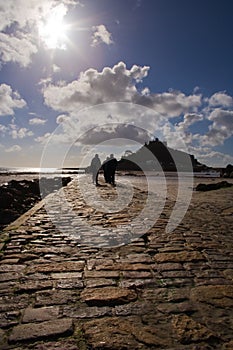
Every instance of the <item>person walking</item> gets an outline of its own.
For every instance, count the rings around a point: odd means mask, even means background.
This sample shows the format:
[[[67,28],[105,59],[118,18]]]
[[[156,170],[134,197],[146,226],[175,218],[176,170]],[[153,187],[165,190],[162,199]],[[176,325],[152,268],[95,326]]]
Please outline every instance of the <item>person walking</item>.
[[[93,183],[97,186],[99,185],[98,180],[99,171],[101,167],[101,162],[99,158],[99,155],[97,154],[94,155],[96,156],[92,159],[90,167],[92,173],[92,177]]]
[[[104,161],[102,165],[103,172],[105,181],[106,183],[110,183],[110,182],[107,169],[107,162],[108,162],[110,158],[108,156]]]
[[[108,183],[113,184],[111,185],[115,186],[115,174],[117,166],[117,161],[113,154],[111,154],[109,159],[106,164],[106,171],[107,175]]]

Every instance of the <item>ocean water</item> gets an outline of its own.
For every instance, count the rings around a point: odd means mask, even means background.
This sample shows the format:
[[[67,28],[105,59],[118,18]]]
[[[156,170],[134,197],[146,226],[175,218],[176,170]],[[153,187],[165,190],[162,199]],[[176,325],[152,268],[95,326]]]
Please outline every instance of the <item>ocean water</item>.
[[[55,168],[35,168],[29,167],[13,168],[0,167],[0,185],[5,184],[12,180],[16,180],[20,181],[25,180],[31,180],[35,179],[39,177],[45,177],[66,176],[75,177],[78,175],[86,173],[84,169],[72,168],[65,168],[61,169]],[[116,175],[116,180],[124,178],[137,185],[144,188],[148,178],[153,187],[157,188],[162,185],[166,180],[166,184],[177,184],[177,174],[174,172],[147,172],[144,177],[140,174],[125,173],[125,177],[122,173]],[[191,183],[190,180],[192,178],[200,182],[201,178],[207,180],[216,179],[216,180],[220,177],[219,173],[212,172],[200,173],[193,173],[185,172],[179,175],[179,179],[185,184]]]
[[[31,167],[25,168],[7,168],[1,167],[0,170],[0,186],[8,183],[12,180],[22,181],[25,180],[30,180],[37,179],[40,177],[44,177],[48,178],[60,176],[64,177],[73,176],[78,176],[74,174],[81,174],[85,173],[83,169],[76,169],[68,168],[64,169],[50,168],[29,168]]]
[[[23,167],[8,168],[0,167],[0,174],[59,174],[64,173],[62,174],[75,173],[83,173],[84,171],[84,169],[72,168],[66,168],[62,169],[54,168],[45,168]]]

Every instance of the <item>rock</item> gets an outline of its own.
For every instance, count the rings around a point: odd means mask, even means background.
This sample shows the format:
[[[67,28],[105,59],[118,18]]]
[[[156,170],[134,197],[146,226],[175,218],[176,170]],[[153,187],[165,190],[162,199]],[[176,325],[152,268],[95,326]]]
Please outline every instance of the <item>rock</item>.
[[[161,348],[169,348],[170,338],[168,336],[166,340],[161,336],[161,332],[153,327],[143,325],[138,317],[130,317],[126,318],[118,317],[108,317],[104,318],[90,321],[85,323],[83,327],[84,334],[87,339],[88,343],[91,347],[91,349],[104,349],[115,350],[132,349],[136,350],[143,349],[142,344],[143,343],[149,347],[151,346]]]
[[[6,209],[4,210],[0,210],[0,225],[6,225],[13,221],[19,216],[16,210],[10,209]]]
[[[68,340],[63,339],[55,342],[45,342],[37,343],[33,345],[33,350],[81,350],[82,348],[77,343],[77,339],[66,339]],[[29,348],[24,349],[24,350],[28,350],[31,348],[29,347]],[[15,349],[18,350],[22,350],[20,349]]]
[[[9,343],[11,344],[23,341],[38,340],[42,338],[55,337],[72,334],[73,332],[73,324],[71,319],[67,318],[61,319],[55,319],[52,321],[48,321],[34,324],[32,323],[15,326],[9,338]]]
[[[81,306],[81,305],[76,308],[75,308],[72,306],[66,306],[64,309],[64,314],[65,316],[79,319],[88,318],[99,318],[105,316],[112,316],[112,311],[111,307],[105,306],[98,307],[94,306],[93,307],[85,306]]]
[[[51,307],[34,308],[30,308],[32,307],[27,308],[24,313],[22,322],[25,323],[43,321],[47,321],[58,317],[59,313],[59,307],[55,306],[49,306]]]
[[[59,273],[63,272],[78,271],[82,271],[84,267],[85,262],[83,261],[73,261],[75,262],[69,261],[71,262],[55,263],[45,264],[41,265],[41,264],[34,265],[29,267],[27,271],[29,273],[42,272],[46,273],[55,272],[59,272]],[[78,276],[81,277],[81,276],[82,275]]]
[[[154,256],[154,259],[159,263],[169,262],[173,262],[177,263],[184,262],[192,261],[205,260],[205,259],[201,253],[197,251],[181,251],[183,252],[171,253],[159,253]]]
[[[185,302],[180,302],[176,303],[172,302],[168,303],[160,303],[156,309],[164,314],[168,314],[172,313],[174,314],[187,313],[191,314],[195,311],[195,307],[188,301],[183,301]]]
[[[221,349],[226,350],[232,350],[233,348],[233,340],[232,340],[229,342],[224,344],[223,348]]]
[[[129,289],[116,287],[104,287],[102,288],[89,288],[84,290],[81,294],[81,299],[87,303],[89,305],[93,305],[99,306],[106,305],[116,305],[128,303],[137,299],[137,295],[135,291]]]
[[[46,291],[42,291],[36,292],[36,297],[35,306],[53,305],[57,305],[66,304],[74,301],[77,297],[75,291],[63,290],[50,290]]]
[[[177,337],[179,342],[183,344],[187,344],[199,342],[204,341],[209,341],[214,339],[215,338],[213,333],[207,328],[201,324],[195,321],[190,317],[186,315],[174,315],[172,319],[172,324]]]
[[[11,193],[0,188],[0,197],[1,199],[0,203],[0,207],[1,209],[5,209],[10,207],[12,203],[14,198],[12,194],[13,193]]]
[[[233,285],[210,285],[208,286],[199,286],[191,290],[191,295],[190,293],[191,298],[193,301],[204,302],[215,306],[224,308],[227,307],[233,307]]]
[[[233,184],[226,182],[228,181],[220,181],[222,182],[214,183],[206,184],[202,184],[202,183],[197,185],[196,190],[197,191],[206,191],[215,190],[223,188],[231,187],[232,185]]]
[[[14,221],[21,215],[32,207],[37,201],[41,199],[41,191],[44,196],[68,184],[72,180],[71,177],[60,178],[59,176],[54,178],[44,178],[40,179],[35,179],[31,181],[27,180],[18,181],[12,180],[6,185],[0,186],[0,226],[4,226]]]

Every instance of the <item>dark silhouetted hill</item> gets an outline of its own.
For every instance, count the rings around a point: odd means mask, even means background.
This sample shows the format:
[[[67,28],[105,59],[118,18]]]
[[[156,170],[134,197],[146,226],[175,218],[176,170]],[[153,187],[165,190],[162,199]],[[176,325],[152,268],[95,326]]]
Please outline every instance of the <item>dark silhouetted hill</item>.
[[[118,166],[118,170],[131,170],[135,171],[142,170],[156,170],[158,171],[162,169],[164,171],[177,171],[177,167],[181,171],[203,171],[209,168],[197,161],[194,156],[182,151],[175,150],[171,148],[167,147],[166,143],[161,142],[157,139],[153,140],[155,141],[150,141],[143,146],[137,151],[133,153],[125,155],[119,162]]]

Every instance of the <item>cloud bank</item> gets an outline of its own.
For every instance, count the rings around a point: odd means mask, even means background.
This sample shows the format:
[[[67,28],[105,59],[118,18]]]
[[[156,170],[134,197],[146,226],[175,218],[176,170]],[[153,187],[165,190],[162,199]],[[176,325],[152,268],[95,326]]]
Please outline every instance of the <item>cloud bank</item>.
[[[223,92],[214,93],[210,98],[204,98],[196,89],[194,93],[187,95],[180,91],[169,90],[168,92],[152,93],[147,86],[143,86],[144,80],[149,74],[150,67],[146,66],[133,65],[131,68],[127,68],[125,62],[120,62],[112,67],[105,67],[101,72],[91,68],[81,73],[76,80],[66,83],[49,83],[43,87],[42,92],[45,104],[54,110],[61,113],[57,119],[57,123],[62,125],[62,135],[56,135],[56,139],[62,142],[70,142],[80,130],[84,132],[89,129],[93,129],[88,136],[81,138],[82,142],[88,144],[93,144],[104,140],[108,137],[125,137],[127,133],[131,135],[135,131],[132,126],[135,122],[139,126],[166,140],[171,147],[181,149],[184,141],[189,151],[202,155],[203,160],[208,153],[210,158],[219,156],[211,147],[222,144],[233,135],[233,124],[232,97]],[[126,103],[141,106],[148,108],[137,114],[134,109],[134,114],[121,112],[121,106],[109,108],[99,106],[103,104]],[[94,126],[107,123],[125,123],[125,128],[115,126],[114,130],[108,131],[99,127],[97,131]],[[209,124],[205,133],[201,134],[191,131],[197,123]],[[96,106],[95,113],[87,108]],[[176,118],[180,118],[178,123],[173,122]]]

